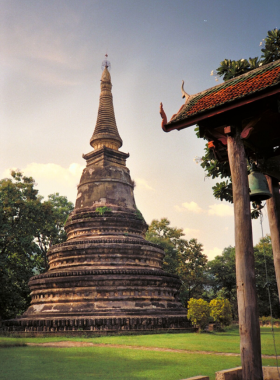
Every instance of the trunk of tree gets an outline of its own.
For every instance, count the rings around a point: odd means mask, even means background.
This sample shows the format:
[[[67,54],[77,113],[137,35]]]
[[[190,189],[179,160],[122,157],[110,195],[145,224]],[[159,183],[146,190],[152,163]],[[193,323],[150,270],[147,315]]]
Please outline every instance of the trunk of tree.
[[[255,271],[250,208],[249,190],[247,170],[247,162],[244,147],[240,137],[240,132],[237,128],[234,136],[227,135],[228,155],[232,179],[234,209],[235,227],[236,274],[240,338],[240,349],[242,365],[242,380],[263,380],[262,368],[259,319],[255,278]]]
[[[272,194],[272,198],[271,198],[266,201],[268,214],[269,224],[270,228],[271,240],[273,253],[275,270],[277,283],[278,293],[279,299],[280,301],[280,203],[279,184],[278,180],[267,175],[266,177],[268,182],[269,189]]]

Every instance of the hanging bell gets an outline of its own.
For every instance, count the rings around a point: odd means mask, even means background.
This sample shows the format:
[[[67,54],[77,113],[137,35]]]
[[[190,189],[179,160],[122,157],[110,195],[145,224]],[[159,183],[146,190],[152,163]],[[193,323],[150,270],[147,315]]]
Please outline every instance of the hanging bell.
[[[253,202],[259,203],[264,200],[266,200],[272,197],[272,195],[269,191],[268,184],[266,178],[264,174],[254,169],[253,170],[249,175],[248,177],[250,192],[250,201]]]

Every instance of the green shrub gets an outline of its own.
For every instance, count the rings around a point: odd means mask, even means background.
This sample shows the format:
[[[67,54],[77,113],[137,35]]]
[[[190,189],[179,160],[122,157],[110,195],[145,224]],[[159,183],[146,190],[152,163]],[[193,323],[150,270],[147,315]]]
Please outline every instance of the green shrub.
[[[219,323],[223,326],[228,326],[231,324],[232,320],[232,314],[231,305],[228,299],[222,298],[218,298],[211,300],[209,305],[210,307],[210,315],[213,319],[214,321]]]
[[[271,318],[271,316],[263,316],[259,318],[259,320],[262,324],[263,325],[271,325],[271,319],[274,325],[276,323],[278,326],[280,323],[280,319]]]
[[[200,331],[206,327],[209,322],[210,314],[210,310],[208,302],[203,300],[204,299],[197,299],[191,298],[188,303],[188,310],[187,317],[192,323],[194,325],[198,326]]]

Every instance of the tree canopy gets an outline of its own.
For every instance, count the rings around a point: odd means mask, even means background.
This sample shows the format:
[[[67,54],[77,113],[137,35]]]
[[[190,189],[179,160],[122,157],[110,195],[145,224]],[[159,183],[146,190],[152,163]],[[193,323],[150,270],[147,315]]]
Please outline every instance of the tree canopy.
[[[67,201],[66,197],[61,196],[57,193],[49,196],[48,201],[44,201],[35,188],[35,182],[33,178],[24,176],[21,172],[15,171],[11,171],[11,178],[7,178],[0,180],[0,301],[0,318],[4,319],[14,317],[25,311],[30,301],[28,282],[32,274],[44,272],[47,268],[46,251],[52,245],[66,240],[66,236],[64,231],[63,226],[68,214],[73,208],[73,204]]]
[[[64,227],[66,221],[70,213],[74,208],[73,203],[68,201],[67,197],[58,195],[60,193],[55,193],[48,196],[48,200],[43,203],[45,205],[49,207],[51,211],[46,217],[39,230],[38,228],[36,235],[35,241],[40,252],[40,258],[41,270],[39,271],[44,271],[48,269],[48,264],[46,255],[49,248],[53,245],[61,243],[67,240],[67,236]]]
[[[267,32],[266,38],[261,41],[260,46],[265,45],[261,50],[262,54],[260,58],[256,57],[252,58],[235,60],[225,59],[221,62],[220,61],[220,66],[216,70],[216,74],[221,77],[226,81],[233,78],[246,73],[261,66],[275,61],[280,59],[280,31],[276,28],[272,30]]]
[[[207,261],[207,256],[203,254],[203,248],[202,244],[198,243],[196,239],[187,240],[183,238],[184,234],[182,229],[170,226],[170,222],[167,218],[163,218],[159,221],[157,220],[153,220],[150,225],[146,235],[146,239],[159,245],[165,250],[165,256],[163,262],[163,269],[170,273],[177,274],[182,282],[182,285],[180,291],[180,298],[182,303],[186,305],[188,300],[193,297],[198,297],[203,293],[204,289],[205,272]]]
[[[269,286],[271,296],[273,316],[278,318],[280,315],[280,310],[275,272],[273,258],[271,241],[269,235],[260,240],[260,241],[254,248],[256,279],[257,294],[258,296],[259,316],[270,316],[270,307],[268,297],[268,288]],[[214,297],[217,295],[228,299],[231,303],[234,320],[238,318],[237,311],[236,278],[235,255],[235,248],[231,247],[226,247],[221,256],[216,256],[214,260],[209,261],[207,265],[207,271],[211,279],[211,285]],[[266,269],[267,267],[268,281],[266,278]]]
[[[210,301],[214,299],[228,299],[231,306],[232,318],[238,320],[237,302],[236,281],[235,248],[230,246],[225,248],[222,254],[211,261],[207,261],[207,256],[203,254],[203,249],[202,244],[198,243],[196,239],[192,239],[188,240],[184,239],[183,229],[171,226],[170,221],[166,218],[152,221],[145,237],[150,241],[160,245],[164,249],[165,253],[163,264],[163,269],[169,273],[177,274],[182,282],[180,290],[180,298],[185,307],[191,298],[201,298],[206,301]],[[268,285],[270,290],[272,302],[272,308],[274,317],[280,317],[280,310],[275,272],[274,267],[272,249],[270,237],[266,235],[254,248],[257,292],[258,296],[259,316],[270,316],[270,308],[268,300]],[[267,267],[268,279],[266,279],[266,269]]]
[[[276,29],[267,32],[267,36],[260,44],[260,46],[264,46],[261,50],[262,54],[260,58],[258,57],[236,60],[224,59],[216,70],[216,75],[222,77],[224,81],[237,77],[270,62],[280,59],[280,30]],[[228,162],[222,163],[216,159],[211,149],[209,149],[207,143],[205,149],[205,154],[201,157],[200,162],[201,167],[204,169],[206,177],[226,179],[223,181],[218,182],[212,187],[214,198],[221,200],[225,200],[232,203],[233,199],[232,194],[231,174]],[[255,208],[251,214],[252,218],[258,218],[259,213]],[[198,128],[196,128],[197,137],[201,137],[199,135]],[[248,174],[249,172],[249,166],[248,168]]]

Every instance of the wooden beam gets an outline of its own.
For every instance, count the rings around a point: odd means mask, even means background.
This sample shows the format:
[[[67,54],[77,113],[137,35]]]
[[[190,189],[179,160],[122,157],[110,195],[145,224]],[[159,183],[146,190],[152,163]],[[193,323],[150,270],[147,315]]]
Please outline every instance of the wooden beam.
[[[279,300],[280,300],[280,202],[279,185],[279,181],[276,179],[267,175],[266,176],[268,183],[269,190],[272,194],[272,198],[268,199],[266,202],[270,229],[271,239],[273,254],[275,270],[277,283]]]
[[[241,129],[236,126],[234,135],[227,135],[228,155],[232,179],[234,209],[235,227],[236,276],[240,339],[240,348],[243,380],[263,380],[260,337],[259,317],[255,279],[255,267],[252,234],[248,178],[247,173],[247,163],[244,146],[240,136]]]

